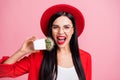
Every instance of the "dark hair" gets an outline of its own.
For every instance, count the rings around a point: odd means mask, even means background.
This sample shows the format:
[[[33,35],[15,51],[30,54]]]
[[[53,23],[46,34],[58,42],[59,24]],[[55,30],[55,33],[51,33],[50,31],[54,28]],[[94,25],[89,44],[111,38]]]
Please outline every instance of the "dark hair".
[[[74,17],[70,14],[66,12],[59,12],[55,14],[50,18],[48,25],[48,30],[47,30],[48,32],[47,33],[48,37],[54,38],[52,36],[52,30],[51,28],[53,23],[55,19],[61,16],[66,16],[71,20],[74,27],[74,32],[71,38],[70,43],[70,51],[71,49],[73,63],[75,67],[75,69],[77,73],[79,80],[86,80],[83,68],[81,62],[79,49],[78,44],[78,37],[76,27],[75,21]],[[45,49],[44,54],[44,56],[41,66],[39,74],[39,80],[56,80],[57,78],[57,46],[55,43],[54,49],[50,50],[52,51],[46,51]]]

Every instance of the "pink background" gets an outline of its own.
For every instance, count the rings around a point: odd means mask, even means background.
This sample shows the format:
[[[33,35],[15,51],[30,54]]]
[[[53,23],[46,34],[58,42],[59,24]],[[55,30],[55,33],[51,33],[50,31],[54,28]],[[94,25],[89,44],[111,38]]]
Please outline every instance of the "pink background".
[[[64,3],[69,4],[75,6],[80,9],[83,14],[85,18],[86,23],[85,28],[83,34],[79,38],[79,42],[80,48],[81,48],[87,51],[91,54],[92,58],[92,80],[120,80],[120,30],[120,1],[118,0],[0,0],[0,58],[2,58],[2,56],[9,56],[13,54],[21,45],[25,39],[33,35],[35,35],[41,38],[45,37],[41,31],[39,23],[42,13],[50,6],[55,5],[53,4]],[[14,80],[27,80],[27,74],[24,75],[16,78]],[[0,80],[12,80],[14,79],[12,78],[0,78]]]

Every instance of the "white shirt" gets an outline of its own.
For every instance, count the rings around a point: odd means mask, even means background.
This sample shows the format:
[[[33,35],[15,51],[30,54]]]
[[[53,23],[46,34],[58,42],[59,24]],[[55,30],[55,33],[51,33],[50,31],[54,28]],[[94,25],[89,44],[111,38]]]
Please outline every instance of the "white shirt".
[[[58,65],[58,71],[57,80],[79,80],[75,69],[74,66],[70,68],[65,68]]]

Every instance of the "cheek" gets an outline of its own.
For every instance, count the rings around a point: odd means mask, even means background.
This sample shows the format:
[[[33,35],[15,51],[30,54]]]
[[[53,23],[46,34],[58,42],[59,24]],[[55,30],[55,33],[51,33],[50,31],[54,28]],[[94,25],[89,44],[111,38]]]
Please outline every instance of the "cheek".
[[[70,35],[72,36],[74,32],[74,30],[72,29],[69,34]]]
[[[56,34],[52,32],[52,35],[55,41],[56,35]]]
[[[72,29],[68,34],[69,38],[71,39],[72,36],[74,32]]]

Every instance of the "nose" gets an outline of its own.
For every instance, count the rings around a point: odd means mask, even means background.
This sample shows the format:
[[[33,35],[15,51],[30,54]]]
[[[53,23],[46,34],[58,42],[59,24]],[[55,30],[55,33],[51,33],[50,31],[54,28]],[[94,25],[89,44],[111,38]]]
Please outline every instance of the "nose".
[[[60,28],[58,32],[59,34],[63,34],[64,33],[64,29],[62,28]]]

